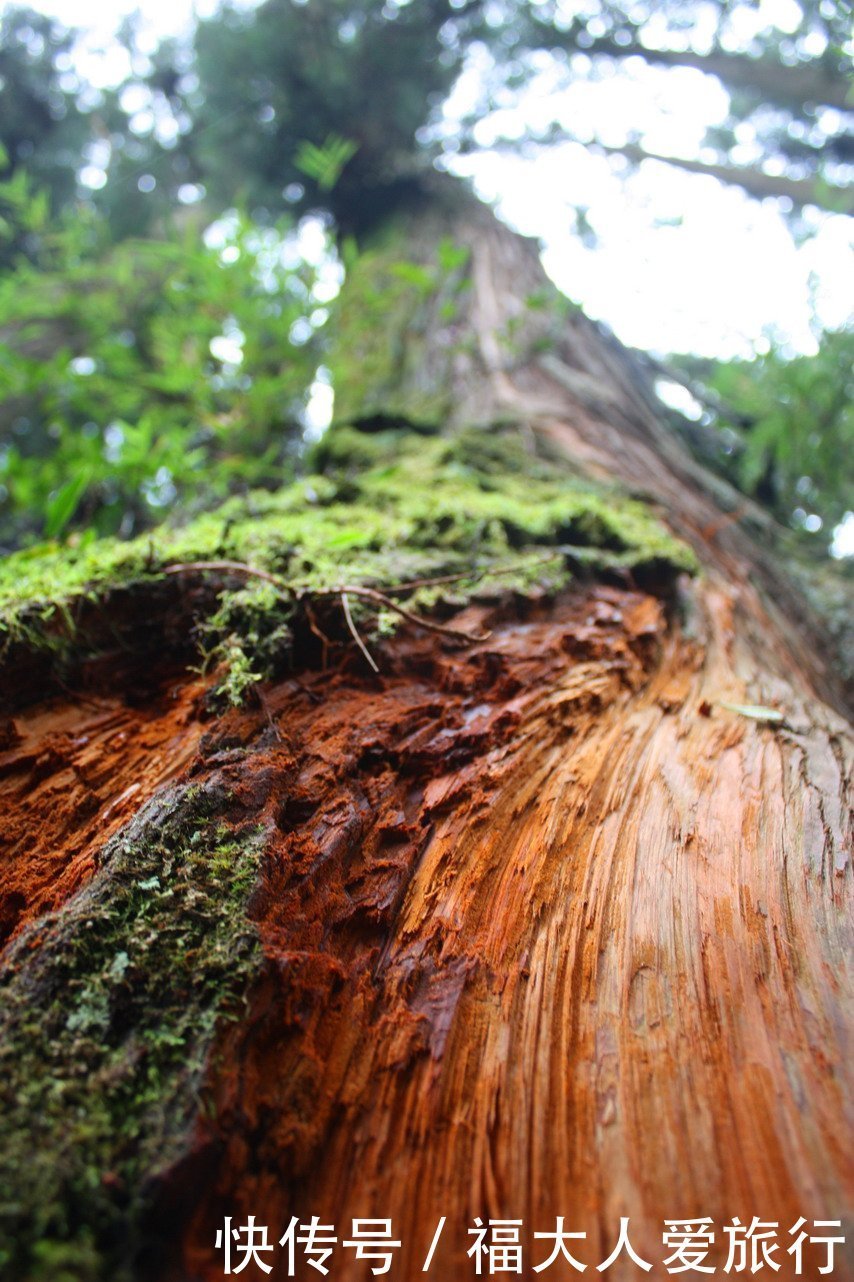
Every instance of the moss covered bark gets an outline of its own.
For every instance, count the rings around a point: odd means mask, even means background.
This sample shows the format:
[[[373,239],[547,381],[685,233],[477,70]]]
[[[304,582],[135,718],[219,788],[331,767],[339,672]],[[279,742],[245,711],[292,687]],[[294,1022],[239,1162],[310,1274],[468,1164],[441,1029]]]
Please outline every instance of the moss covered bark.
[[[315,451],[316,473],[276,493],[254,493],[186,526],[128,542],[104,540],[64,547],[46,546],[10,557],[0,570],[0,635],[5,636],[6,671],[19,649],[44,652],[59,671],[119,642],[136,649],[146,634],[133,623],[160,595],[160,610],[191,613],[199,653],[208,664],[224,663],[224,689],[231,701],[239,701],[254,682],[287,669],[311,608],[328,617],[332,634],[341,633],[341,587],[355,585],[390,592],[412,612],[449,611],[476,594],[558,588],[576,574],[603,573],[665,578],[695,567],[695,557],[640,503],[613,488],[570,477],[557,461],[531,452],[515,433],[460,433],[452,438],[391,428],[374,433],[343,426],[334,429]],[[390,633],[400,621],[394,612],[355,600],[353,606],[367,637]],[[178,564],[184,581],[209,588],[197,593],[162,595],[169,569]],[[235,569],[193,570],[194,562],[229,561],[275,576],[272,582]],[[422,583],[437,577],[453,580],[439,585]]]
[[[132,1276],[142,1241],[142,1221],[156,1174],[178,1158],[199,1105],[199,1092],[214,1035],[224,1020],[236,1017],[259,962],[257,939],[246,910],[259,866],[261,836],[250,827],[225,827],[219,817],[230,808],[221,785],[175,789],[159,796],[103,851],[96,879],[62,912],[42,920],[7,952],[0,974],[0,1275],[15,1282],[118,1282]]]

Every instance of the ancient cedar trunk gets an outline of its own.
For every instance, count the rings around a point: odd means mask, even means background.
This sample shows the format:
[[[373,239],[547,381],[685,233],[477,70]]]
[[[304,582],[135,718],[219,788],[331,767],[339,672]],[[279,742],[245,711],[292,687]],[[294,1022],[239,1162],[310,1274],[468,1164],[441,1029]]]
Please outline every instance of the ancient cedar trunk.
[[[262,703],[204,724],[188,685],[125,746],[104,732],[131,714],[54,705],[18,715],[5,758],[25,835],[10,873],[8,974],[22,975],[60,918],[20,934],[22,924],[85,883],[94,904],[112,864],[89,860],[94,843],[74,800],[80,777],[96,780],[100,821],[123,817],[190,761],[188,777],[224,825],[261,835],[257,880],[244,907],[261,943],[240,1018],[220,1027],[195,1085],[202,1106],[180,1103],[181,1144],[146,1150],[145,1207],[128,1270],[161,1278],[220,1278],[223,1266],[212,1245],[223,1217],[254,1215],[280,1233],[294,1214],[344,1226],[352,1216],[391,1216],[402,1245],[395,1276],[418,1278],[438,1215],[455,1225],[433,1266],[449,1279],[469,1276],[466,1232],[475,1217],[522,1217],[531,1231],[553,1229],[556,1214],[588,1234],[576,1253],[592,1267],[611,1253],[621,1216],[631,1216],[636,1251],[660,1262],[662,1219],[677,1216],[779,1220],[840,1218],[851,1205],[845,1003],[850,1000],[851,734],[843,688],[771,552],[745,531],[732,497],[698,471],[664,430],[624,354],[579,315],[556,314],[533,249],[479,210],[438,207],[367,255],[357,271],[385,273],[404,287],[386,304],[392,332],[359,332],[359,276],[340,319],[339,410],[364,433],[404,421],[417,429],[512,425],[534,455],[546,449],[568,471],[640,493],[701,561],[697,578],[595,571],[560,592],[461,604],[453,625],[492,635],[469,644],[409,630],[381,647],[380,675],[371,675],[355,647],[329,672],[312,663],[264,687]],[[48,836],[26,793],[52,775],[65,831]],[[392,267],[402,257],[439,273],[425,283]],[[342,1254],[334,1275],[361,1279],[363,1268]],[[723,1267],[723,1235],[710,1258]]]

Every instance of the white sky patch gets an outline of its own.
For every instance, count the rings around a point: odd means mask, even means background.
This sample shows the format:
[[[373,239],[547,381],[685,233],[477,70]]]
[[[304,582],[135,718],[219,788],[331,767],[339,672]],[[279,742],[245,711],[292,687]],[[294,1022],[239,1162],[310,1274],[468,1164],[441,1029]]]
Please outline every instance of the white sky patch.
[[[711,178],[686,174],[658,162],[645,162],[626,182],[620,181],[608,160],[569,142],[531,159],[487,154],[455,160],[454,169],[473,178],[480,196],[494,202],[513,227],[544,242],[544,266],[560,288],[596,318],[606,321],[626,344],[658,351],[691,351],[711,357],[749,356],[771,331],[799,351],[814,352],[813,307],[821,324],[831,327],[846,323],[854,293],[854,268],[850,219],[818,215],[816,237],[797,247],[775,202],[754,202],[738,189],[723,187]],[[574,233],[575,205],[584,206],[599,243],[588,249]]]
[[[838,558],[854,556],[854,512],[847,512],[843,521],[835,528],[833,541],[831,545],[831,555]]]
[[[655,391],[661,401],[693,420],[699,420],[702,416],[704,411],[703,407],[686,387],[681,384],[668,379],[661,378],[655,381]]]
[[[330,372],[326,367],[320,366],[310,389],[307,405],[303,417],[306,440],[311,441],[319,440],[332,421],[334,395]]]
[[[243,361],[243,343],[246,337],[241,333],[232,331],[214,337],[210,342],[210,351],[214,357],[225,365],[236,367]]]

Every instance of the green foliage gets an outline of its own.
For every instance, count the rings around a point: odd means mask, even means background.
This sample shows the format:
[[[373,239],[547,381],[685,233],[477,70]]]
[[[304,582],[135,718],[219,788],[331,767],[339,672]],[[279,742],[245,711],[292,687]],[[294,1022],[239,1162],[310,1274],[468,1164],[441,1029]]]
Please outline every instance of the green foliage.
[[[120,1282],[133,1276],[153,1174],[178,1159],[197,1108],[209,1053],[222,1020],[235,1016],[261,963],[256,934],[247,916],[247,902],[256,878],[261,842],[258,832],[231,833],[216,820],[228,807],[222,790],[208,784],[205,790],[178,789],[149,804],[104,850],[96,879],[62,911],[40,923],[38,952],[26,935],[11,949],[0,972],[0,1275],[23,1282]]]
[[[854,152],[845,113],[850,54],[850,6],[803,2],[757,23],[754,0],[705,4],[553,0],[504,0],[500,5],[479,0],[388,0],[266,0],[257,6],[226,2],[187,39],[166,39],[152,52],[130,18],[121,27],[132,73],[116,91],[96,90],[70,69],[75,35],[43,15],[11,8],[0,28],[0,76],[7,85],[0,104],[0,142],[5,142],[14,170],[24,164],[50,195],[52,210],[82,196],[106,213],[117,238],[149,231],[191,183],[204,192],[210,216],[238,203],[265,221],[284,208],[330,210],[343,232],[370,232],[392,205],[417,197],[419,179],[436,156],[480,147],[484,120],[494,108],[499,132],[502,112],[545,71],[550,98],[560,86],[604,77],[633,57],[658,68],[697,66],[720,79],[729,95],[729,112],[708,131],[703,162],[763,175],[762,192],[781,173],[780,194],[802,191],[801,199],[846,209],[845,188]],[[482,71],[473,107],[451,136],[438,110],[466,66],[473,75],[472,48]],[[540,125],[536,140],[554,142],[574,135],[560,111]],[[643,129],[613,145],[626,156],[649,149]],[[528,148],[533,137],[514,126],[504,145]],[[84,191],[78,178],[87,165],[97,190]],[[579,206],[579,233],[591,234]]]
[[[713,432],[704,434],[706,461],[712,462],[747,493],[757,498],[784,524],[811,536],[813,544],[827,546],[835,527],[854,506],[854,328],[823,333],[816,355],[792,355],[776,346],[752,360],[720,362],[698,372],[698,381],[718,408],[709,417]],[[682,357],[682,364],[690,371],[695,363]]]
[[[0,268],[9,265],[22,255],[36,258],[43,237],[49,222],[49,201],[47,190],[35,191],[30,177],[26,170],[20,168],[10,177],[0,178]],[[7,154],[0,142],[0,171],[6,168]]]
[[[8,10],[0,34],[0,145],[0,259],[11,269],[0,283],[0,335],[9,353],[0,371],[0,547],[77,531],[137,533],[177,505],[193,511],[234,491],[287,479],[298,446],[300,410],[317,361],[306,316],[319,316],[306,275],[284,269],[256,226],[274,224],[283,207],[331,213],[349,270],[356,243],[377,250],[379,225],[424,199],[424,177],[440,154],[478,146],[477,122],[545,73],[554,87],[620,67],[631,53],[662,69],[685,61],[720,77],[730,95],[730,111],[712,142],[719,160],[731,160],[739,138],[752,137],[758,156],[819,192],[843,181],[852,146],[838,102],[844,86],[846,24],[830,5],[802,2],[788,32],[771,24],[749,36],[751,2],[723,5],[583,3],[569,11],[563,3],[366,0],[266,0],[256,7],[226,4],[188,36],[146,52],[130,20],[121,32],[134,71],[115,92],[94,91],[72,68],[75,34],[30,11]],[[824,362],[817,382],[791,361],[717,370],[724,396],[756,423],[748,433],[735,425],[713,462],[786,520],[835,522],[844,506],[838,451],[850,449],[850,414],[836,403],[846,386],[848,348]],[[434,380],[414,412],[388,395],[407,360],[418,363],[417,344],[395,341],[428,296],[436,293],[435,322],[452,328],[467,273],[458,247],[442,244],[437,265],[388,260],[383,281],[338,318],[345,366],[336,370],[339,414],[356,416],[351,388],[361,381],[360,408],[435,424],[446,407]],[[477,44],[486,67],[479,102],[451,137],[439,110]],[[235,232],[228,263],[189,229],[235,203],[258,217]],[[138,228],[156,229],[159,238],[109,243]],[[515,319],[499,340],[515,351]],[[378,325],[390,336],[384,350],[373,338]],[[790,385],[779,399],[772,386],[788,379]]]
[[[355,143],[331,134],[320,148],[309,142],[303,142],[298,148],[293,162],[300,171],[317,182],[318,188],[323,192],[330,192],[336,184],[344,167],[358,149]]]
[[[276,484],[289,477],[301,434],[300,417],[316,362],[311,343],[294,344],[287,336],[296,322],[311,336],[312,272],[283,266],[281,234],[235,222],[220,249],[207,248],[198,232],[188,230],[169,239],[129,241],[110,249],[99,243],[100,223],[84,221],[79,227],[55,229],[44,241],[37,265],[23,258],[0,281],[0,330],[7,348],[0,372],[0,535],[7,545],[37,535],[58,536],[74,525],[125,535],[152,524],[176,503],[192,510],[249,485]]]
[[[439,38],[470,23],[449,1],[387,5],[374,0],[329,0],[301,5],[290,0],[267,0],[253,10],[227,4],[210,19],[200,23],[194,41],[193,90],[179,94],[177,105],[193,121],[186,145],[214,202],[228,205],[238,198],[261,217],[282,207],[283,199],[299,209],[332,209],[342,231],[360,231],[375,223],[420,166],[416,133],[452,85],[464,59],[464,47]]]
[[[321,209],[332,214],[340,232],[367,237],[393,208],[411,205],[432,159],[482,147],[485,119],[492,114],[497,135],[509,118],[506,109],[537,81],[556,107],[554,120],[542,118],[537,130],[520,131],[515,114],[502,146],[520,148],[572,138],[596,147],[596,139],[576,135],[560,106],[560,89],[578,82],[605,80],[631,57],[658,69],[693,65],[721,79],[730,108],[708,133],[700,161],[735,183],[758,174],[754,195],[777,191],[785,200],[848,209],[845,188],[854,151],[845,116],[850,13],[840,16],[831,3],[801,4],[757,23],[754,0],[707,4],[625,2],[540,0],[402,2],[398,0],[267,0],[255,7],[227,2],[197,28],[191,47],[167,41],[130,85],[152,113],[143,137],[113,110],[110,129],[122,140],[109,161],[109,181],[97,201],[110,208],[130,193],[130,208],[113,225],[127,227],[188,182],[203,183],[212,211],[240,202],[263,220],[287,204],[300,211]],[[439,110],[467,66],[470,109],[451,131]],[[636,163],[645,151],[658,152],[660,132],[641,129],[607,145]],[[141,197],[132,179],[134,170],[156,176],[156,188]],[[159,139],[153,115],[172,121],[166,146]],[[589,241],[593,231],[580,204],[577,233]],[[344,139],[352,154],[333,155]]]
[[[92,474],[88,471],[81,471],[48,498],[45,513],[45,535],[49,540],[60,536],[73,517],[82,498],[90,484]]]

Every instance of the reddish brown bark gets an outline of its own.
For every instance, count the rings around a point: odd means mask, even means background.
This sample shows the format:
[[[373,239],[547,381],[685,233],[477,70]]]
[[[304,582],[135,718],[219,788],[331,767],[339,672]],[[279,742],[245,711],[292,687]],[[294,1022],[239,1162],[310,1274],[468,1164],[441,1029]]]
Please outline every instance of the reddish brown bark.
[[[352,1215],[391,1217],[404,1244],[396,1276],[417,1277],[439,1214],[449,1216],[448,1236],[435,1265],[443,1277],[469,1276],[466,1232],[476,1216],[521,1216],[532,1231],[552,1228],[557,1213],[589,1235],[578,1255],[593,1266],[610,1254],[621,1214],[632,1216],[634,1246],[650,1261],[661,1261],[662,1217],[679,1215],[779,1219],[782,1233],[801,1215],[822,1219],[842,1215],[850,1167],[845,1128],[846,824],[842,803],[843,740],[832,716],[790,702],[791,730],[774,730],[720,709],[714,701],[733,694],[730,665],[739,658],[729,598],[708,596],[707,634],[689,643],[651,598],[600,589],[529,623],[508,625],[468,655],[423,655],[426,672],[414,677],[412,653],[374,690],[343,675],[324,687],[322,706],[285,687],[270,693],[270,708],[285,741],[256,763],[279,823],[259,916],[269,971],[246,1023],[229,1035],[211,1085],[214,1122],[201,1125],[191,1169],[203,1181],[176,1276],[218,1278],[222,1267],[210,1245],[224,1213],[286,1227],[292,1213],[347,1226]],[[364,1270],[342,1257],[336,1275],[361,1279]]]
[[[0,731],[0,801],[4,827],[0,858],[0,949],[27,923],[64,902],[93,873],[96,851],[142,806],[159,786],[181,773],[193,757],[202,727],[196,715],[198,700],[206,683],[172,671],[171,680],[145,681],[143,691],[135,690],[141,674],[126,669],[116,674],[102,672],[98,691],[91,696],[70,694],[41,702],[5,720]],[[115,688],[123,679],[130,684],[124,691]]]
[[[845,1218],[851,1205],[850,1100],[845,1035],[851,989],[851,726],[820,700],[845,701],[791,585],[742,522],[720,519],[743,504],[700,473],[661,425],[618,349],[581,317],[570,318],[552,351],[540,356],[543,323],[522,301],[545,284],[533,248],[478,212],[453,217],[453,239],[472,245],[472,286],[458,329],[477,338],[466,354],[431,335],[428,363],[412,361],[414,406],[431,379],[447,388],[451,422],[517,421],[533,442],[546,439],[578,470],[641,491],[698,551],[705,571],[681,603],[688,625],[629,594],[595,594],[532,626],[508,625],[499,642],[454,660],[452,669],[478,674],[460,703],[443,666],[417,694],[414,719],[388,719],[388,690],[363,703],[346,686],[327,691],[294,755],[312,780],[312,820],[286,829],[262,929],[275,974],[259,995],[250,1032],[234,1032],[213,1088],[220,1125],[200,1135],[226,1144],[188,1231],[190,1273],[216,1276],[210,1245],[216,1216],[238,1208],[275,1224],[315,1213],[338,1225],[355,1215],[392,1216],[404,1244],[398,1277],[416,1278],[438,1215],[454,1225],[439,1268],[453,1279],[470,1275],[466,1233],[474,1215],[524,1217],[529,1231],[550,1229],[557,1214],[589,1234],[582,1258],[594,1266],[609,1254],[621,1215],[631,1215],[638,1249],[661,1268],[663,1217],[711,1215],[718,1223],[717,1266],[726,1259],[722,1222],[755,1215],[780,1222],[782,1277],[794,1275],[786,1232],[798,1217]],[[779,728],[722,709],[721,702],[772,704],[786,714]],[[338,1276],[360,1278],[362,1267],[337,1260]],[[501,342],[513,317],[514,347]],[[612,1276],[637,1276],[623,1261]]]

